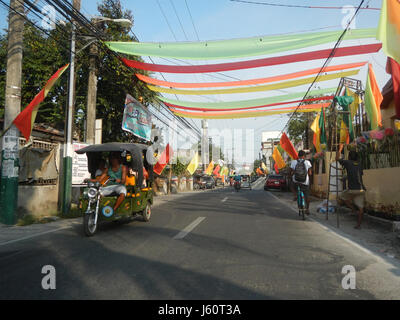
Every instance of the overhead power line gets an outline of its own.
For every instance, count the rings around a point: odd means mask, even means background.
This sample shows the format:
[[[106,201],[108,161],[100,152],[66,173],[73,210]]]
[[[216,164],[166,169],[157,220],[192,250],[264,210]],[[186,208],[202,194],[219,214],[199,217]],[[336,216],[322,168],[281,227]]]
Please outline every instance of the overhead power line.
[[[351,24],[360,10],[360,9],[365,1],[366,0],[362,0],[359,5],[353,16],[349,22],[346,28],[341,35],[337,41],[331,52],[329,56],[324,63],[319,72],[312,83],[311,84],[308,89],[302,100],[305,100],[312,88],[314,86],[318,79],[321,75],[334,56],[336,51],[340,45],[343,39]],[[302,103],[300,103],[291,115],[285,126],[282,130],[281,133],[283,133],[287,127],[300,107]]]
[[[281,7],[296,8],[317,9],[338,10],[344,9],[342,8],[344,7],[334,6],[317,6],[297,5],[283,4],[264,2],[249,1],[241,0],[229,0],[232,2],[236,2],[249,4],[253,4],[269,6]],[[372,8],[368,6],[359,9],[362,10],[382,10],[379,8]]]

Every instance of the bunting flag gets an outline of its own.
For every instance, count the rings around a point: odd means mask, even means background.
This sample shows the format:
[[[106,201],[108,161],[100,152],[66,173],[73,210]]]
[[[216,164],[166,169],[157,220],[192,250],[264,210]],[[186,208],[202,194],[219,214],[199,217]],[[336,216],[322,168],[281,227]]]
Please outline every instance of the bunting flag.
[[[324,108],[321,108],[321,113],[319,119],[319,123],[320,141],[320,145],[322,145],[326,146],[327,144],[327,140],[325,126],[325,112]],[[322,149],[322,146],[321,147]]]
[[[371,63],[369,66],[367,80],[365,92],[365,108],[369,118],[370,122],[370,129],[373,130],[378,129],[382,124],[381,111],[380,106],[383,100],[381,92],[377,83],[375,75]]]
[[[171,146],[170,148],[170,144],[167,144],[166,148],[162,154],[161,155],[158,161],[154,167],[153,170],[157,175],[161,175],[164,169],[170,161],[170,158],[171,160],[173,154],[173,150]]]
[[[205,172],[206,175],[211,175],[214,167],[214,163],[215,162],[211,161],[208,167]]]
[[[353,118],[352,117],[350,109],[350,105],[354,103],[354,98],[350,96],[347,95],[347,91],[345,89],[345,95],[343,96],[338,96],[334,98],[334,101],[339,103],[339,104],[344,112],[343,115],[343,120],[341,126],[345,126],[347,133],[348,137],[345,140],[350,142],[354,140]]]
[[[377,34],[376,38],[382,42],[385,54],[400,63],[400,0],[383,0]]]
[[[15,126],[16,126],[27,141],[29,140],[36,117],[39,107],[40,103],[45,99],[49,92],[51,90],[55,83],[69,66],[68,64],[58,70],[47,82],[43,89],[39,92],[31,102],[16,118],[13,122]]]
[[[283,133],[280,142],[280,144],[283,150],[287,153],[288,153],[292,160],[296,160],[298,159],[298,155],[292,143],[286,134],[287,133]]]
[[[323,97],[319,97],[307,99],[298,100],[281,102],[279,103],[274,103],[266,105],[250,107],[234,108],[223,108],[219,109],[209,108],[195,108],[187,107],[165,103],[168,107],[178,109],[190,110],[195,111],[235,111],[246,110],[257,109],[275,106],[279,106],[287,104],[303,103],[308,102],[324,101],[329,100],[333,100],[334,96],[327,96]]]
[[[346,95],[351,97],[355,100],[351,103],[350,108],[351,116],[351,120],[353,120],[355,116],[356,115],[360,105],[363,101],[361,97],[359,95],[348,88],[346,86]]]
[[[279,169],[276,163],[275,162],[274,167],[276,174],[279,174]]]
[[[306,94],[306,92],[297,92],[293,93],[284,95],[274,96],[266,98],[248,100],[244,100],[224,102],[213,102],[207,103],[199,102],[183,101],[165,98],[162,95],[157,98],[170,105],[190,108],[195,109],[230,109],[249,108],[266,105],[284,102],[299,98],[303,98]],[[335,93],[338,88],[329,88],[323,89],[310,91],[306,98],[307,99],[316,96]]]
[[[189,164],[187,168],[187,170],[190,174],[191,175],[195,174],[194,173],[197,169],[199,165],[199,154],[197,151],[195,155]]]
[[[147,86],[150,90],[155,92],[171,94],[178,95],[208,95],[231,94],[242,93],[261,92],[281,89],[294,87],[312,83],[315,82],[319,82],[357,75],[361,69],[336,73],[327,75],[323,75],[317,78],[312,77],[301,79],[282,82],[261,86],[253,86],[240,88],[226,89],[198,90],[186,90],[174,89],[159,87],[148,85]]]
[[[291,50],[295,50],[313,46],[335,42],[342,35],[343,30],[318,32],[298,34],[282,35],[263,36],[248,38],[217,41],[191,42],[159,43],[150,43],[131,41],[133,42],[104,42],[111,50],[125,54],[140,56],[148,56],[169,58],[199,60],[209,60],[239,58],[272,54]],[[344,40],[371,38],[376,38],[376,29],[355,29],[350,32],[345,33]]]
[[[141,62],[136,60],[131,60],[124,58],[121,59],[125,65],[132,68],[154,72],[173,73],[206,73],[230,71],[270,66],[322,59],[326,59],[332,55],[332,49],[325,49],[323,50],[294,54],[283,56],[273,57],[253,60],[236,62],[218,64],[192,65],[179,66],[175,65],[161,65]],[[356,55],[375,53],[379,51],[382,47],[382,44],[377,44],[361,45],[339,48],[334,52],[333,57],[342,57]]]
[[[262,170],[264,170],[265,173],[268,173],[268,169],[265,163],[263,162],[261,162],[261,166]]]
[[[335,66],[331,66],[325,67],[321,72],[321,68],[316,68],[308,70],[278,76],[274,76],[265,78],[258,79],[244,80],[228,82],[217,82],[195,83],[182,83],[172,82],[160,80],[143,75],[137,74],[138,79],[148,84],[149,84],[171,88],[205,88],[228,87],[232,87],[263,84],[280,81],[288,80],[298,78],[323,72],[323,73],[357,68],[364,66],[368,62],[359,62],[361,63],[356,63],[344,64]]]
[[[260,110],[254,111],[235,111],[213,112],[189,112],[172,108],[169,109],[175,114],[181,117],[196,119],[228,119],[247,118],[251,118],[262,117],[293,112],[293,111],[300,112],[313,112],[318,111],[322,108],[329,107],[331,103],[308,105],[297,107],[292,107],[276,109],[272,109],[267,111]]]
[[[317,153],[321,152],[320,141],[320,130],[319,123],[320,115],[317,115],[312,125],[311,124],[311,129],[314,133],[313,139],[313,143],[316,149]]]
[[[217,165],[213,172],[214,175],[218,176],[221,168],[220,165]]]
[[[225,166],[221,169],[221,175],[223,176],[227,176],[229,173],[229,168]]]
[[[395,104],[396,115],[397,119],[400,119],[400,64],[398,63],[394,60],[390,58],[388,58],[387,69],[388,69],[388,73],[392,75],[393,89]]]
[[[341,121],[340,134],[340,143],[343,144],[348,144],[350,143],[350,139],[349,130],[344,121]]]
[[[276,165],[277,165],[278,169],[282,169],[282,168],[286,167],[286,164],[282,157],[280,152],[279,151],[277,147],[275,147],[273,151],[273,155],[272,156],[274,160]]]

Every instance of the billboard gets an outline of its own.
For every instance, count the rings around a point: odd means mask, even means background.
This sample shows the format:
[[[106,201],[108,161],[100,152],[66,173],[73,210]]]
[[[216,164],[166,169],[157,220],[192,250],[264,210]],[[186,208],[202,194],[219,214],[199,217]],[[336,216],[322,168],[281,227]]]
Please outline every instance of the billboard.
[[[126,98],[122,125],[122,129],[138,137],[147,141],[151,141],[151,128],[152,130],[151,116],[150,112],[140,103],[128,94]]]

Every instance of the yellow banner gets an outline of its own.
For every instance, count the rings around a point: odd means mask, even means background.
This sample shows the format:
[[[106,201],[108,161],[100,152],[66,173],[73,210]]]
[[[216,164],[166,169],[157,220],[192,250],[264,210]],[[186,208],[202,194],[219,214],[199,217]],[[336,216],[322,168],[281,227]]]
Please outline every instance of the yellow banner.
[[[313,142],[317,152],[321,152],[320,141],[320,129],[319,124],[320,118],[320,114],[318,114],[313,123],[311,126],[311,130],[315,133],[314,134]]]
[[[174,89],[159,87],[151,85],[146,85],[149,89],[156,92],[172,94],[181,95],[204,95],[227,94],[244,93],[259,92],[282,89],[287,88],[299,86],[312,83],[315,79],[315,77],[311,77],[307,78],[294,80],[267,85],[259,86],[253,86],[241,88],[226,89],[204,90],[184,90]],[[323,75],[318,78],[316,82],[326,81],[344,77],[347,77],[356,75],[359,73],[360,69],[337,73],[327,75]]]
[[[282,168],[286,167],[286,164],[283,159],[277,147],[275,147],[273,152],[273,156],[272,156],[274,160],[278,167],[278,169],[282,169]]]
[[[205,174],[210,175],[211,175],[214,167],[214,163],[212,160],[211,162],[206,170]]]
[[[256,112],[236,113],[216,115],[217,114],[210,115],[206,112],[202,113],[182,113],[175,109],[171,109],[175,114],[181,117],[187,118],[200,119],[229,119],[248,118],[252,118],[268,116],[274,115],[294,112],[294,110],[280,110],[274,111]],[[296,112],[316,112],[321,110],[321,106],[320,108],[304,109],[299,108]]]
[[[197,151],[195,155],[189,164],[187,168],[187,170],[192,176],[194,173],[197,169],[199,165],[199,155]]]

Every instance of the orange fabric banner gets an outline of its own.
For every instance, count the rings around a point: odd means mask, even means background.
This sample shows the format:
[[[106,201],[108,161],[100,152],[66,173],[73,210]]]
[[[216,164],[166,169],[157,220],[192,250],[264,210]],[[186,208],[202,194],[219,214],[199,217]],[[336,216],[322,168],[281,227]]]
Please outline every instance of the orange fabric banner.
[[[51,89],[55,83],[69,66],[68,64],[58,70],[47,82],[43,89],[39,92],[31,102],[16,118],[13,122],[15,126],[16,126],[27,141],[29,140],[36,117],[39,107],[40,103],[45,99],[48,93]]]
[[[283,134],[280,141],[280,143],[281,147],[286,151],[293,160],[297,160],[298,159],[298,155],[292,143],[288,137],[284,132]]]
[[[136,75],[140,80],[146,83],[161,86],[172,88],[205,88],[228,87],[251,85],[263,84],[280,81],[293,79],[305,76],[316,74],[320,72],[322,68],[315,68],[307,70],[288,74],[264,78],[247,80],[236,81],[228,82],[219,82],[197,83],[182,83],[172,82],[160,80],[143,75],[137,73]],[[329,66],[324,68],[322,72],[328,72],[351,69],[360,67],[364,66],[368,62],[362,62],[356,63],[345,64],[334,66]]]

